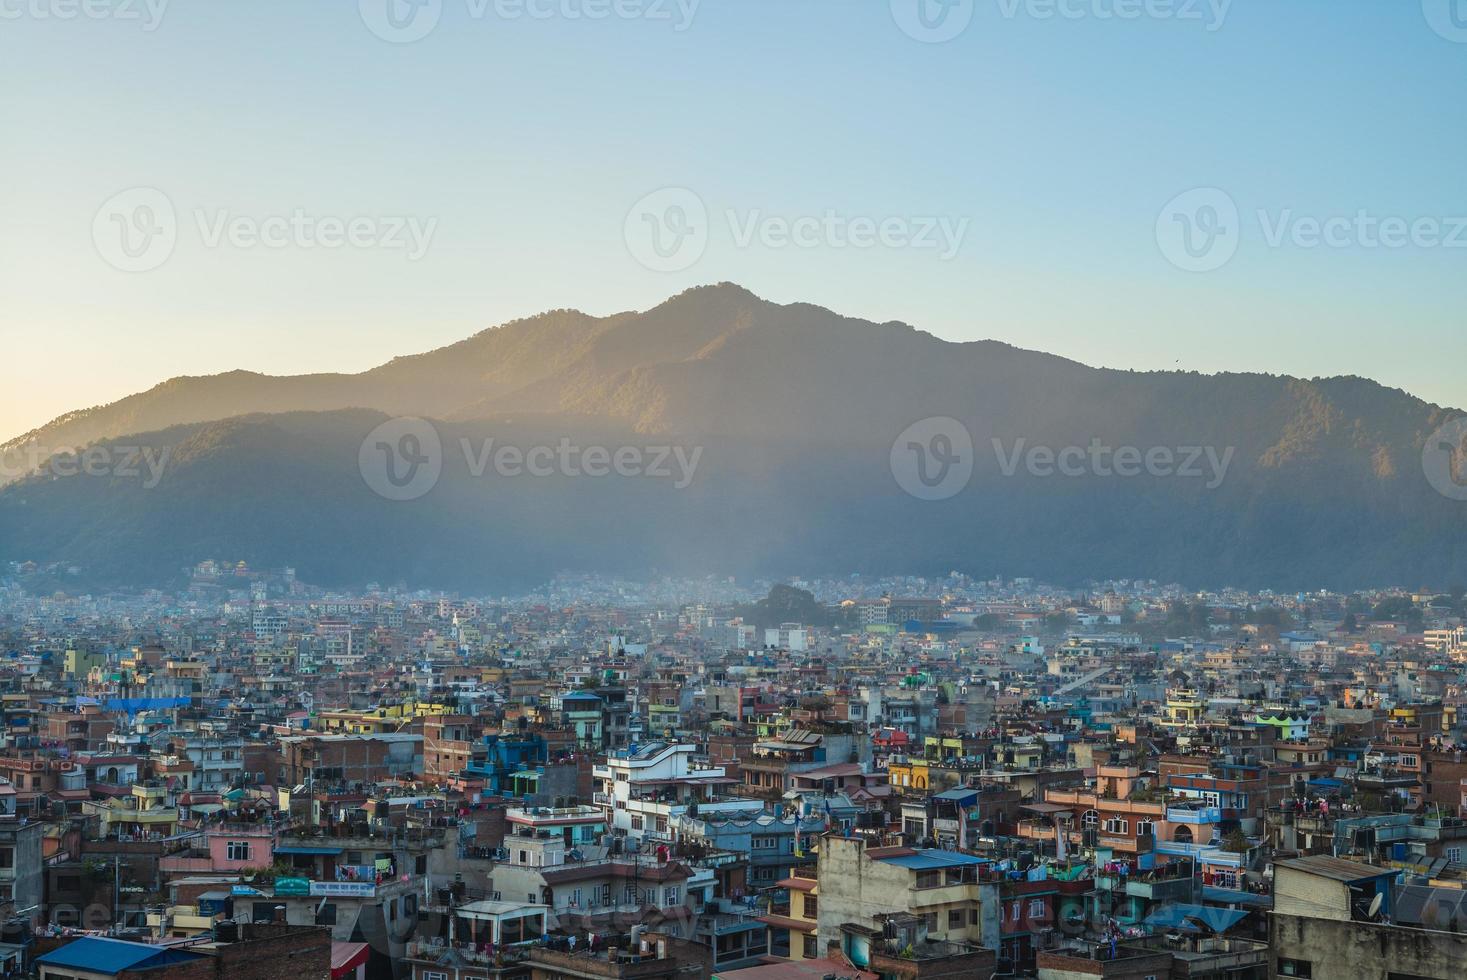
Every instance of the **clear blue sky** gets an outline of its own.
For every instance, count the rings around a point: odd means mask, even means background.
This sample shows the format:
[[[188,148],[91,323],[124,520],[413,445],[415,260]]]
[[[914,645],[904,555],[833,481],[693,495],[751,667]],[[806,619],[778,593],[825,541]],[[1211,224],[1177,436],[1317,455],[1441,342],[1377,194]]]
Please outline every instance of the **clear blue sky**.
[[[1443,404],[1465,406],[1467,247],[1270,247],[1265,224],[1296,217],[1467,218],[1466,45],[1433,28],[1420,0],[1233,0],[1220,26],[1204,0],[1200,20],[1103,17],[1124,0],[1067,0],[1072,17],[1042,18],[1045,0],[976,0],[971,24],[947,43],[921,43],[900,30],[886,0],[702,0],[685,31],[657,18],[570,19],[591,0],[542,0],[549,18],[473,16],[476,0],[444,0],[437,28],[413,44],[388,43],[370,32],[355,0],[171,0],[153,31],[136,19],[56,19],[69,0],[0,0],[3,157],[0,326],[9,370],[0,389],[0,439],[73,408],[105,402],[173,376],[246,368],[276,373],[359,369],[546,308],[572,306],[599,313],[646,307],[693,284],[732,279],[775,301],[807,300],[875,320],[902,319],[949,339],[995,338],[1111,367],[1366,375]],[[394,249],[209,246],[198,216],[261,219],[300,210],[313,216],[437,219],[429,250],[416,262]],[[951,217],[970,221],[955,258],[916,248],[739,245],[725,212],[739,216]],[[1183,272],[1157,247],[1157,218],[1169,200],[1197,186],[1222,188],[1242,213],[1237,256],[1213,272]],[[707,250],[691,268],[661,273],[639,265],[622,232],[630,208],[662,187],[692,188],[710,211]],[[92,225],[104,201],[136,186],[161,189],[177,211],[177,246],[161,267],[129,274],[103,260]]]

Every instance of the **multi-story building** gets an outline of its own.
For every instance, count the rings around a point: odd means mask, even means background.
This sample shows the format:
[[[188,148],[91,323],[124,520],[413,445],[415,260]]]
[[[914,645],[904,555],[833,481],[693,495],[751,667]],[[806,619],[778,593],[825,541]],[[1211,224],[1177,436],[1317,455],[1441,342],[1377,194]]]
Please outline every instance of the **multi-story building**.
[[[42,852],[43,825],[12,814],[0,815],[0,909],[9,904],[11,913],[27,919],[34,918],[40,912],[44,896],[44,864]]]
[[[495,866],[492,875],[493,899],[547,906],[549,928],[579,933],[624,930],[634,923],[652,926],[684,938],[692,936],[694,907],[706,901],[706,889],[712,885],[712,873],[700,873],[666,854],[621,854],[598,859],[577,859],[560,830],[520,825],[503,840],[508,860]]]
[[[594,766],[592,772],[596,787],[594,801],[607,812],[613,833],[636,840],[646,836],[668,838],[671,821],[682,815],[759,811],[763,806],[759,801],[722,797],[719,792],[738,783],[723,767],[694,763],[695,747],[689,744],[652,742],[627,751],[609,754],[605,763]]]

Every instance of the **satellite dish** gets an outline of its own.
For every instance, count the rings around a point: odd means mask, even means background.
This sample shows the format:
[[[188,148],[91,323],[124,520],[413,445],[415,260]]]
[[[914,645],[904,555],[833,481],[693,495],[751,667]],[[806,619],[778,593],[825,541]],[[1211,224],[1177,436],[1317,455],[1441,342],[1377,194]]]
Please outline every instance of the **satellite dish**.
[[[1368,907],[1367,916],[1373,920],[1379,913],[1383,902],[1384,895],[1378,892],[1373,898]]]

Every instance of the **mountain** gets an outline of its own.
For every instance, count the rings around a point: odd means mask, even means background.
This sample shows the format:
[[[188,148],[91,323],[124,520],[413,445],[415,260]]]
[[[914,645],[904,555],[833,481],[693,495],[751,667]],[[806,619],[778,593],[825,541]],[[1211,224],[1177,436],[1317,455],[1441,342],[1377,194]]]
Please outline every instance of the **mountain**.
[[[156,485],[109,472],[89,476],[51,465],[0,490],[0,560],[62,561],[99,583],[163,582],[205,556],[297,567],[305,580],[344,585],[379,579],[458,588],[511,589],[563,570],[771,573],[864,571],[1030,575],[1068,582],[1115,576],[1296,588],[1467,580],[1467,505],[1433,491],[1421,466],[1430,433],[1458,414],[1362,379],[1104,370],[995,342],[949,343],[906,325],[849,319],[815,306],[771,304],[734,285],[694,288],[647,312],[598,317],[564,309],[497,327],[440,350],[396,359],[363,374],[280,378],[242,372],[170,381],[112,404],[67,415],[4,446],[10,459],[48,447],[96,446],[98,455],[145,447],[168,460]],[[505,475],[487,463],[486,452],[562,445],[633,454],[644,465],[665,449],[668,475]],[[417,453],[421,435],[437,442],[441,476],[417,499],[397,500],[367,473],[401,447]],[[938,474],[953,422],[912,424],[949,417],[971,438],[971,480],[944,499],[928,499],[914,467]],[[1151,472],[1121,476],[1115,455],[1091,450],[1131,447]],[[430,418],[429,429],[371,435],[391,417]],[[676,474],[698,455],[686,487]]]

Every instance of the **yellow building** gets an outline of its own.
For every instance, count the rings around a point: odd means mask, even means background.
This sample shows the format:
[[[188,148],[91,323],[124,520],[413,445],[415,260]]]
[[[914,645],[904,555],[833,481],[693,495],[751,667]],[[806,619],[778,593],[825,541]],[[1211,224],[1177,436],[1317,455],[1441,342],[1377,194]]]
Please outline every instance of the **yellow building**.
[[[65,652],[64,671],[66,676],[74,678],[81,678],[87,675],[92,669],[105,667],[106,658],[104,654],[98,651],[81,651],[70,649]]]
[[[323,732],[341,734],[394,734],[417,718],[438,714],[453,714],[455,710],[453,706],[421,702],[395,704],[362,711],[322,711],[316,720],[316,727]]]
[[[777,887],[789,889],[789,905],[773,905],[768,914],[759,919],[770,927],[771,951],[780,950],[776,955],[785,955],[791,960],[819,959],[821,955],[818,944],[818,915],[819,887],[816,872],[812,869],[795,868],[791,877],[778,882]]]
[[[1163,724],[1172,727],[1194,727],[1201,723],[1205,710],[1205,705],[1198,697],[1197,692],[1192,690],[1173,690],[1168,692],[1168,699],[1166,705],[1166,718]]]
[[[898,794],[908,794],[925,795],[929,789],[930,776],[928,763],[921,759],[893,756],[888,764],[891,785]]]

